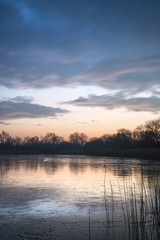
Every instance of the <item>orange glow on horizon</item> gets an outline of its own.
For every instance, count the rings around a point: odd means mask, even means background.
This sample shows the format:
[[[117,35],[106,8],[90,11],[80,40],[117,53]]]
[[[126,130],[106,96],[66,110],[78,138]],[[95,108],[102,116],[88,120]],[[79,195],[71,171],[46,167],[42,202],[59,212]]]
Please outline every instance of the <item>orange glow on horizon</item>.
[[[147,112],[129,112],[123,109],[111,111],[104,109],[99,108],[93,109],[89,108],[85,109],[81,107],[78,112],[72,112],[64,116],[60,116],[55,118],[29,119],[22,119],[8,120],[9,125],[0,125],[0,132],[5,131],[9,133],[13,137],[18,136],[22,138],[29,136],[30,137],[39,136],[37,137],[45,136],[49,132],[55,133],[57,135],[62,137],[66,140],[68,140],[70,135],[75,132],[82,132],[86,134],[89,138],[96,137],[100,137],[106,134],[111,134],[116,133],[118,129],[124,128],[133,131],[138,125],[143,124],[147,121],[158,118],[158,116]]]

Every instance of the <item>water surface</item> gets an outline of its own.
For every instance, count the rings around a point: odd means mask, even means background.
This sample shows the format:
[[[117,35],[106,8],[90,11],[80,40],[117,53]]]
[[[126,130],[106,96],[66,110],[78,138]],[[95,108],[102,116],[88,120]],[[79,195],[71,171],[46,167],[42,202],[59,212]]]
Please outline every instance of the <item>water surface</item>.
[[[112,230],[114,229],[114,236],[119,233],[126,227],[126,220],[130,213],[127,213],[127,207],[130,208],[134,196],[140,203],[142,191],[142,182],[145,187],[145,197],[152,193],[152,183],[156,182],[159,175],[159,161],[153,161],[117,158],[101,157],[77,156],[48,156],[42,155],[38,156],[30,155],[31,156],[0,156],[0,223],[4,224],[13,221],[20,221],[23,219],[36,219],[40,218],[47,219],[70,221],[70,222],[77,221],[77,224],[82,225],[85,232],[82,239],[88,239],[90,232],[95,231],[93,239],[100,239],[96,234],[100,231],[101,239],[114,239]],[[127,237],[122,234],[121,239]],[[156,239],[155,232],[152,237]]]

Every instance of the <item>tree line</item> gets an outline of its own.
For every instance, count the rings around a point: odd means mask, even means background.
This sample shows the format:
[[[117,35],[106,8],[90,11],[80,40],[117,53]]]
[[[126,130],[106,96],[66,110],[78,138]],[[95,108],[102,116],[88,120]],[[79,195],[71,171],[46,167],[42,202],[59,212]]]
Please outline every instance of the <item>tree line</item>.
[[[89,138],[85,133],[81,133],[77,132],[73,133],[69,136],[69,141],[65,141],[63,137],[58,136],[54,133],[48,133],[43,137],[27,137],[23,138],[17,137],[11,137],[7,132],[3,131],[0,134],[0,151],[5,153],[9,152],[36,153],[80,153],[86,152],[89,153],[106,149],[120,149],[155,148],[160,148],[160,118],[158,119],[149,121],[144,124],[137,126],[134,132],[124,128],[117,130],[117,133],[111,135],[107,134],[100,137]]]

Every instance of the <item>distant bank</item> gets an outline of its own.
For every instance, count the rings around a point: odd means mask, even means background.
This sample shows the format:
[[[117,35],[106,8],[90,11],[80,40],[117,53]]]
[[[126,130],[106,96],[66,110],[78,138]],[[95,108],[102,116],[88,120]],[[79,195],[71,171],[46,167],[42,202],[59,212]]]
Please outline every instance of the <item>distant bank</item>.
[[[126,149],[113,149],[110,148],[106,149],[95,149],[88,151],[82,149],[78,149],[70,150],[72,149],[60,151],[42,151],[41,149],[37,150],[32,150],[28,149],[22,150],[15,150],[11,149],[9,150],[1,149],[0,151],[0,155],[7,155],[34,154],[49,154],[56,155],[60,154],[64,155],[68,154],[73,155],[87,155],[98,156],[115,157],[119,157],[132,158],[141,159],[160,160],[160,148],[154,148]]]

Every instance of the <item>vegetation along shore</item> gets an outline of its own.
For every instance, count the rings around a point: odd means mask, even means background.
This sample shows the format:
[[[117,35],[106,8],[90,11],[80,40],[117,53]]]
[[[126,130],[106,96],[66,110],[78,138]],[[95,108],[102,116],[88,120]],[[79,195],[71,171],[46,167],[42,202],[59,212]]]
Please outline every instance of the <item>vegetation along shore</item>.
[[[69,141],[64,140],[62,136],[58,136],[54,133],[48,133],[43,137],[27,137],[23,138],[17,137],[11,137],[6,131],[2,131],[0,135],[0,154],[82,154],[100,156],[127,157],[154,159],[160,160],[160,119],[158,119],[149,121],[144,124],[139,126],[133,131],[126,129],[120,129],[114,134],[110,135],[106,134],[99,138],[95,137],[90,139],[88,137],[85,133],[80,133],[76,132],[70,135]]]

